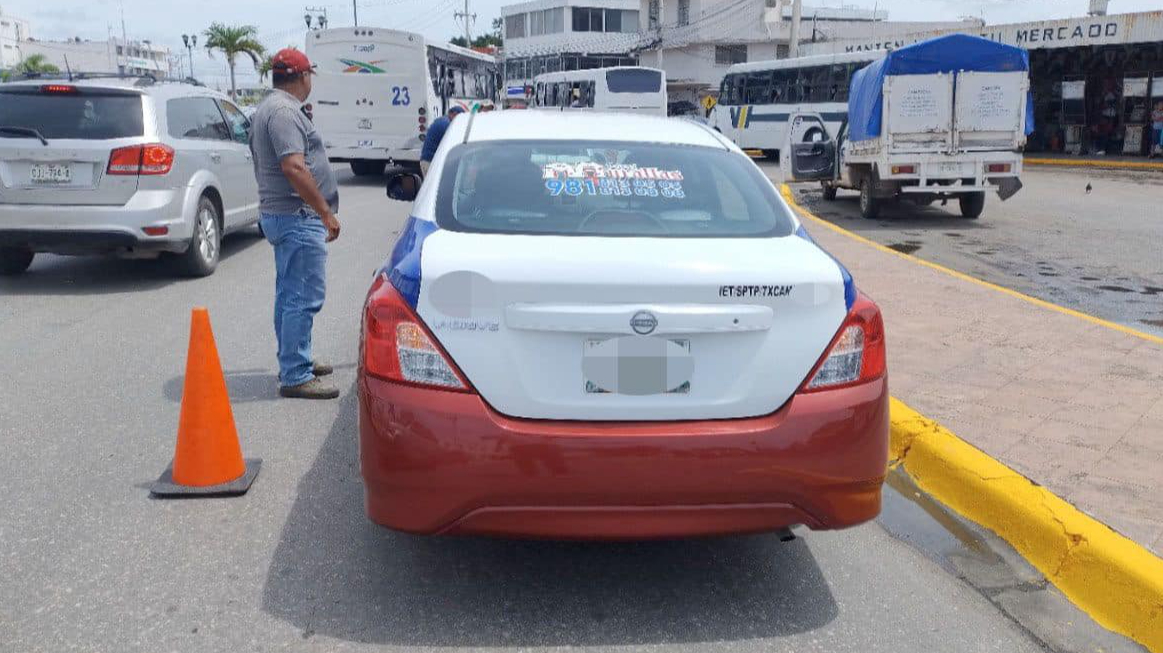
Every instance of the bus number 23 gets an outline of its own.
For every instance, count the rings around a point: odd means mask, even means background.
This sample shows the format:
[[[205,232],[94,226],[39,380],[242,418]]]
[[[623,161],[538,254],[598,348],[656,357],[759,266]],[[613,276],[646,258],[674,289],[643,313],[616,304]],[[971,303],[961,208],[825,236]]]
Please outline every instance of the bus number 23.
[[[392,106],[406,106],[410,105],[410,96],[408,87],[402,87],[394,86],[391,90],[393,95],[392,102]]]

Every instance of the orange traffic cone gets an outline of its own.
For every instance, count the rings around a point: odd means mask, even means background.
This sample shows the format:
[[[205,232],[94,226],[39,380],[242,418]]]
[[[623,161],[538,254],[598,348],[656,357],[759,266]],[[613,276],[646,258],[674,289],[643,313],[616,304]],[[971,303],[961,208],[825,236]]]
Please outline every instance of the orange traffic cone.
[[[247,491],[260,470],[261,459],[243,459],[225,381],[211,327],[208,311],[204,308],[193,308],[191,319],[191,330],[175,455],[171,465],[151,488],[151,495],[161,497],[242,495]]]

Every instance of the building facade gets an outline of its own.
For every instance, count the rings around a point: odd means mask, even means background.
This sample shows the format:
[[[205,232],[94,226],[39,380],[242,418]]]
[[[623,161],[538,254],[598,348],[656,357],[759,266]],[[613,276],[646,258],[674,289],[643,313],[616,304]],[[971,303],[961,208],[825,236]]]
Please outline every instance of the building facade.
[[[789,0],[639,0],[639,12],[643,19],[643,40],[639,54],[641,65],[659,67],[666,71],[669,95],[672,101],[699,102],[704,96],[715,94],[728,66],[737,63],[793,57],[793,46],[804,56],[803,46],[810,43],[839,40],[872,34],[882,36],[953,27],[979,27],[982,23],[976,21],[910,22],[888,21],[888,12],[852,7],[823,7],[803,6],[797,23],[793,3]]]
[[[639,21],[638,0],[535,0],[500,8],[504,22],[503,42],[504,84],[509,102],[525,102],[525,90],[537,75],[549,72],[637,64],[633,51],[639,42]]]
[[[24,57],[21,47],[21,43],[32,37],[29,23],[22,19],[5,14],[0,9],[0,69],[8,69],[18,64]]]
[[[178,70],[171,71],[170,49],[144,41],[135,41],[112,38],[105,41],[93,41],[77,39],[65,41],[45,41],[26,39],[16,44],[23,57],[40,54],[63,71],[67,69],[76,72],[143,75],[152,75],[159,78],[178,75]]]
[[[1138,155],[1150,153],[1160,137],[1152,129],[1152,112],[1163,112],[1163,11],[1105,15],[966,28],[929,30],[886,36],[858,37],[806,45],[806,54],[894,48],[952,32],[964,32],[1027,49],[1030,53],[1031,85],[1035,111],[1035,132],[1030,137],[1028,150],[1036,151],[1117,155]]]

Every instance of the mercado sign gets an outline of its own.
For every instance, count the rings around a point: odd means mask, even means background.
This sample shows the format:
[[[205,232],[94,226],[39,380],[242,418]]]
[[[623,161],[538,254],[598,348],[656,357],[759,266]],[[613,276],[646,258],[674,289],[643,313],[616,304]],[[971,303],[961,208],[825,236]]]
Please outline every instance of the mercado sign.
[[[1146,12],[997,25],[972,26],[962,29],[948,29],[887,35],[866,39],[859,38],[800,44],[803,55],[873,51],[897,48],[934,37],[952,33],[964,33],[976,35],[1001,43],[1032,49],[1154,42],[1163,42],[1163,11]],[[876,29],[877,25],[871,22],[870,29]]]

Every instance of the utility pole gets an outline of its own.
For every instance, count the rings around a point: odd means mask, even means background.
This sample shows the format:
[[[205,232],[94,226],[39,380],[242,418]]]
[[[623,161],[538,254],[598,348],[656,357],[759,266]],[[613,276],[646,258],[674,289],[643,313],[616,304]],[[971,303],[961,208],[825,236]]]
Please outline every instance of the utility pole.
[[[657,65],[659,69],[663,71],[664,81],[665,86],[664,48],[663,37],[663,30],[665,22],[665,9],[664,0],[658,0],[659,9],[658,10],[658,50]]]
[[[357,0],[352,0],[353,8],[353,13],[354,25],[357,26],[359,25],[358,20],[358,11]]]
[[[789,45],[789,58],[795,58],[799,56],[800,25],[802,18],[802,0],[793,0],[792,22],[790,26]]]
[[[327,7],[305,7],[304,19],[308,29],[324,29],[328,26]],[[314,17],[314,27],[312,20],[312,12],[317,13]]]
[[[464,20],[466,47],[471,47],[472,43],[470,31],[470,23],[476,20],[477,14],[469,12],[469,0],[465,0],[465,7],[463,12],[455,12],[453,17]]]

